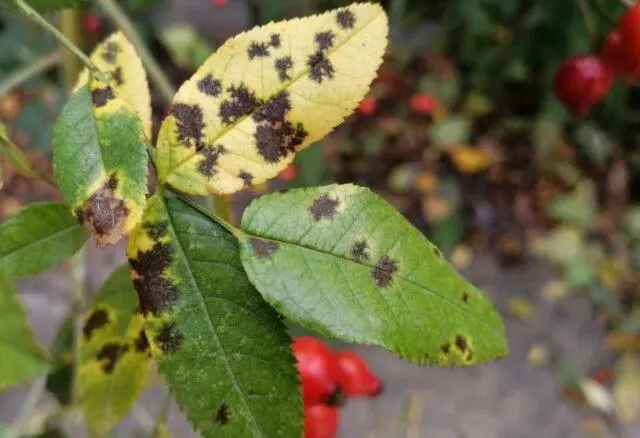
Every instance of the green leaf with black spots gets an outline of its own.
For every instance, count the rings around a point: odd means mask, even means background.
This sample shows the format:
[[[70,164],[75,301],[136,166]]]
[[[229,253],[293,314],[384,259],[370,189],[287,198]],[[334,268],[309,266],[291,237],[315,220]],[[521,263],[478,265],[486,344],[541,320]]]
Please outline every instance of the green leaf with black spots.
[[[83,2],[83,0],[25,0],[25,2],[35,10],[42,13],[57,11],[63,9],[71,7],[75,5]],[[5,5],[13,9],[16,9],[16,7],[13,0],[0,0],[0,3]]]
[[[443,257],[439,250],[389,204],[368,189],[352,185],[330,185],[265,196],[253,202],[244,214],[242,226],[245,233],[241,238],[241,258],[249,278],[267,301],[288,318],[326,335],[357,343],[380,345],[413,362],[442,365],[470,365],[504,357],[508,352],[504,327],[500,317],[486,297],[457,273]]]
[[[50,364],[45,353],[36,341],[24,310],[19,300],[17,292],[8,274],[0,268],[0,320],[2,320],[2,328],[0,332],[0,391],[10,386],[23,383],[39,375],[44,374],[49,370]]]
[[[31,204],[5,220],[0,226],[0,264],[11,278],[21,278],[30,275],[34,275],[57,266],[77,252],[87,240],[87,235],[84,230],[70,214],[67,207],[62,202],[46,202]]]
[[[147,186],[147,165],[146,138],[141,120],[129,104],[117,96],[111,88],[94,80],[89,85],[81,87],[71,98],[62,111],[55,128],[53,163],[56,180],[65,200],[77,218],[102,246],[113,244],[131,231],[140,221],[146,200]]]
[[[128,251],[132,277],[139,296],[141,308],[147,318],[146,331],[160,370],[190,422],[206,437],[299,437],[302,433],[302,408],[300,386],[290,345],[291,341],[280,318],[252,286],[246,276],[239,258],[237,242],[230,233],[198,211],[176,199],[165,200],[160,193],[150,198],[140,227],[130,236]]]
[[[84,322],[80,344],[80,352],[78,380],[78,395],[85,419],[94,436],[103,436],[117,424],[127,413],[144,387],[151,363],[151,355],[147,338],[143,328],[143,315],[137,310],[138,299],[126,265],[122,266],[113,273],[96,296]]]

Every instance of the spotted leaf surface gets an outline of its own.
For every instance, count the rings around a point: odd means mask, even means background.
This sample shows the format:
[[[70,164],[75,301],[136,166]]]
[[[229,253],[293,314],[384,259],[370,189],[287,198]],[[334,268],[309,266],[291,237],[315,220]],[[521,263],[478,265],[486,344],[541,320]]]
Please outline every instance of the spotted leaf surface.
[[[0,268],[0,317],[2,321],[2,330],[0,330],[0,391],[11,385],[23,383],[39,375],[46,373],[50,367],[46,354],[36,342],[25,313],[20,302],[15,288],[6,272]]]
[[[122,32],[116,32],[107,38],[95,48],[90,58],[93,62],[110,80],[109,85],[116,95],[127,102],[138,115],[142,121],[144,132],[147,138],[151,138],[152,115],[151,110],[151,99],[147,77],[144,67],[133,46],[127,39]],[[88,83],[89,77],[87,68],[81,74],[75,89],[77,90]]]
[[[286,193],[265,196],[253,202],[244,214],[242,226],[246,233],[241,242],[241,258],[250,280],[270,303],[287,317],[319,332],[351,342],[380,345],[413,362],[443,365],[469,365],[502,357],[508,353],[503,323],[487,298],[458,274],[429,241],[390,205],[366,188],[349,185],[332,185],[324,187],[294,190]]]
[[[84,322],[80,344],[80,357],[78,381],[79,400],[89,427],[95,436],[103,436],[126,415],[145,384],[151,361],[151,354],[148,341],[143,328],[143,315],[136,311],[138,299],[126,266],[122,266],[114,272],[96,296]]]
[[[194,209],[175,199],[165,201],[160,194],[149,199],[142,224],[130,237],[128,252],[132,276],[146,320],[147,334],[160,371],[191,423],[206,437],[301,437],[302,413],[299,383],[290,346],[291,341],[279,317],[250,284],[239,260],[237,241],[225,230]]]
[[[104,245],[115,243],[134,228],[140,220],[146,200],[147,186],[147,163],[146,142],[141,121],[129,104],[115,95],[111,87],[95,80],[78,90],[64,107],[55,127],[53,163],[56,180],[65,200],[78,220],[95,237],[99,244]]]
[[[241,34],[225,43],[180,89],[173,102],[170,114],[163,123],[158,142],[158,163],[160,180],[190,194],[229,194],[274,177],[294,159],[295,152],[322,138],[352,112],[366,93],[380,63],[387,41],[387,17],[379,5],[362,3],[353,5],[316,16],[269,24]]]
[[[31,204],[8,218],[0,224],[0,265],[11,278],[20,278],[37,274],[48,269],[56,267],[79,250],[87,239],[87,234],[69,212],[67,207],[62,202],[45,202]]]

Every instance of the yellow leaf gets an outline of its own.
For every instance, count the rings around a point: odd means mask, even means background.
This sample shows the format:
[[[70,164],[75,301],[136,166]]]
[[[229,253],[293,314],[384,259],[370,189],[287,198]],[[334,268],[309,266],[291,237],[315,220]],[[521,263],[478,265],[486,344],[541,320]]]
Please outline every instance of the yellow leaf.
[[[111,80],[110,85],[118,97],[128,102],[142,120],[144,132],[149,140],[151,136],[152,117],[151,112],[151,100],[147,78],[143,65],[133,46],[121,32],[116,32],[99,44],[90,56],[92,62]],[[89,74],[86,68],[81,74],[75,87],[74,92],[89,82]]]
[[[477,173],[486,170],[495,161],[492,155],[488,150],[465,146],[461,146],[449,150],[449,153],[453,162],[458,170],[463,173]]]
[[[325,136],[356,108],[369,89],[386,47],[388,27],[386,14],[379,5],[362,3],[352,5],[315,16],[269,24],[241,34],[226,42],[179,90],[173,102],[170,114],[164,121],[159,135],[157,160],[160,181],[190,194],[229,194],[263,182],[275,176],[294,160],[295,153]]]

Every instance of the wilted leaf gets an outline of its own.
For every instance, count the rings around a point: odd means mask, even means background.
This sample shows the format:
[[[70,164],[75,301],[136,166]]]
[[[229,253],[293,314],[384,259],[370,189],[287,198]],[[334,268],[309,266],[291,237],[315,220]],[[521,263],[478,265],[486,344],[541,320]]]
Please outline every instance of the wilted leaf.
[[[87,239],[86,233],[73,217],[69,213],[65,205],[58,202],[45,202],[32,204],[6,219],[0,226],[0,264],[11,278],[18,278],[37,274],[43,271],[57,266],[77,252]]]
[[[78,395],[84,416],[91,431],[98,436],[103,436],[125,416],[135,401],[138,394],[144,387],[151,362],[151,354],[148,341],[143,328],[143,316],[136,310],[138,299],[126,266],[116,270],[110,277],[95,298],[84,321],[83,335],[80,341],[78,376]]]
[[[352,342],[381,345],[409,360],[420,363],[467,365],[485,362],[505,356],[508,350],[502,321],[487,298],[458,274],[431,243],[390,205],[367,189],[351,185],[332,185],[323,187],[293,190],[283,194],[267,195],[253,202],[245,212],[242,225],[245,233],[241,237],[241,258],[251,281],[272,305],[292,320],[329,336]]]
[[[84,86],[75,93],[63,109],[56,125],[54,136],[53,163],[56,180],[65,200],[78,220],[94,235],[99,244],[104,245],[115,243],[134,228],[140,220],[146,200],[147,186],[147,162],[146,141],[141,121],[132,108],[123,100],[117,97],[110,86],[94,81],[88,86]]]
[[[278,315],[265,303],[246,277],[239,259],[237,242],[228,232],[199,212],[174,198],[165,202],[160,192],[150,199],[141,226],[131,235],[128,250],[132,276],[147,323],[145,327],[159,369],[190,422],[206,437],[240,437],[249,436],[278,437],[301,436],[302,404],[298,378],[290,345],[291,341]]]
[[[386,44],[387,18],[380,5],[360,3],[316,16],[269,24],[241,34],[225,43],[180,89],[173,102],[170,115],[164,121],[159,135],[157,160],[160,180],[190,194],[229,194],[274,177],[294,160],[295,152],[322,138],[352,113],[366,93],[380,63]]]
[[[616,413],[619,419],[624,422],[631,422],[636,420],[640,415],[640,364],[637,358],[632,354],[625,354],[619,361],[616,367],[616,380],[613,387],[613,395]]]
[[[22,383],[47,372],[50,366],[45,353],[37,343],[35,339],[25,313],[20,302],[15,288],[6,272],[0,269],[0,318],[2,322],[2,330],[0,330],[0,391],[12,385]]]

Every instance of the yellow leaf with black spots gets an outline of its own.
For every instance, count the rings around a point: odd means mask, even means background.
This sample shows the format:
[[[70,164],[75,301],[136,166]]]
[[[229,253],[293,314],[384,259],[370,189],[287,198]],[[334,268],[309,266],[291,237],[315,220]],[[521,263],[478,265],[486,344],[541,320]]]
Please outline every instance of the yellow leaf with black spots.
[[[140,221],[146,200],[147,186],[147,167],[146,138],[141,121],[129,103],[115,94],[112,86],[93,80],[76,92],[64,107],[55,127],[54,136],[53,163],[56,180],[65,200],[78,220],[96,239],[100,245],[113,244],[131,231]]]
[[[225,43],[180,89],[174,99],[169,116],[164,121],[159,135],[157,161],[160,181],[190,194],[230,194],[273,178],[293,161],[295,153],[325,136],[351,114],[365,95],[381,61],[387,42],[388,27],[386,14],[379,5],[361,3],[327,12],[321,15],[268,24],[238,35]]]
[[[103,436],[117,424],[127,413],[145,385],[151,362],[151,355],[148,341],[143,328],[143,316],[137,310],[138,299],[126,266],[122,266],[114,272],[96,296],[84,322],[80,344],[80,353],[78,379],[78,394],[81,406],[90,429],[95,436]]]
[[[147,77],[144,67],[133,46],[127,39],[122,32],[116,32],[107,38],[95,48],[89,59],[110,79],[110,87],[118,97],[128,102],[142,120],[144,131],[147,138],[151,138],[152,117],[151,100]],[[89,73],[86,68],[81,74],[75,87],[75,92],[89,82]]]

